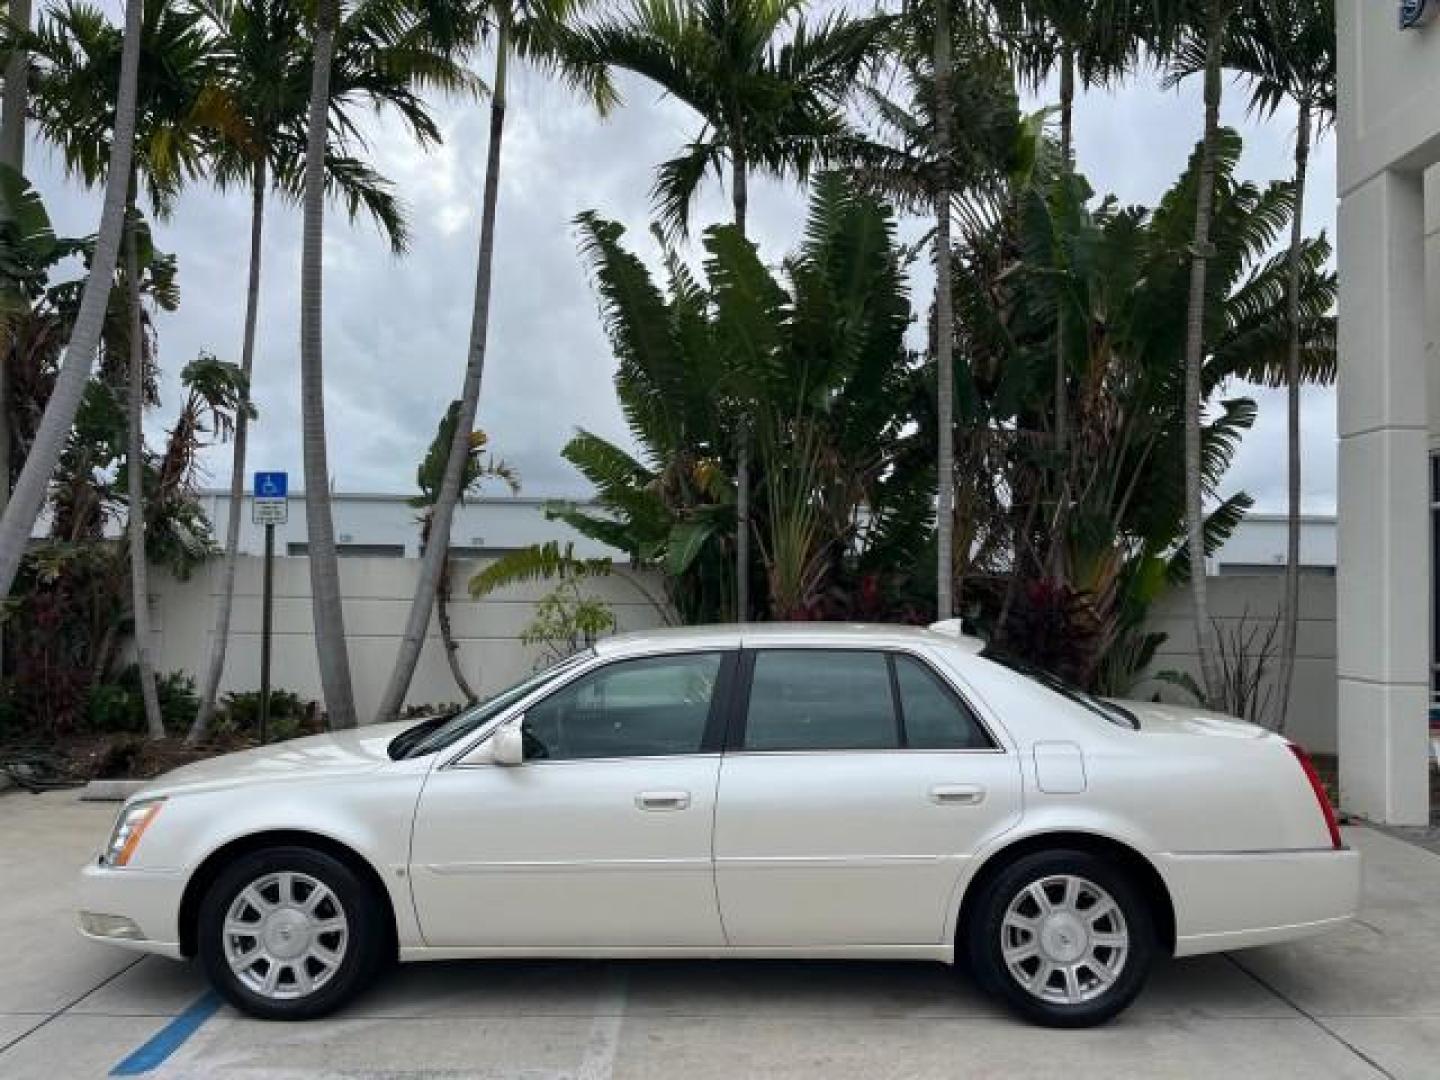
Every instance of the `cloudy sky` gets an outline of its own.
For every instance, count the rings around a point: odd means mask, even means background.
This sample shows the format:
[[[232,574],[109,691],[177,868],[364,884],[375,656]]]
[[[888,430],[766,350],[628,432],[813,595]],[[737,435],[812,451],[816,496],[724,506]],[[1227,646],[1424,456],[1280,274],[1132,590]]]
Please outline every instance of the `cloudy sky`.
[[[647,247],[652,169],[698,128],[689,111],[639,80],[622,80],[625,105],[604,122],[540,78],[522,71],[514,81],[504,149],[490,343],[479,420],[497,450],[519,469],[525,495],[582,496],[587,488],[558,452],[577,427],[628,440],[612,389],[613,360],[599,322],[596,300],[576,251],[573,218],[587,208],[624,222],[635,245]],[[367,222],[349,223],[336,211],[326,219],[325,358],[331,471],[337,490],[412,493],[415,467],[447,402],[459,392],[471,306],[487,121],[484,103],[436,103],[446,143],[423,155],[384,119],[373,126],[372,159],[396,183],[410,210],[415,241],[407,257],[396,259]],[[159,319],[165,402],[150,421],[150,438],[159,439],[179,403],[177,372],[202,349],[238,362],[244,298],[249,196],[196,189],[185,195],[157,239],[180,260],[181,309]],[[1078,163],[1098,191],[1115,193],[1123,202],[1152,203],[1176,178],[1201,130],[1199,86],[1164,93],[1147,77],[1122,91],[1086,95],[1076,109]],[[301,470],[298,357],[299,214],[294,208],[274,201],[269,208],[255,383],[259,419],[250,444],[250,468]],[[1252,492],[1261,510],[1284,510],[1284,394],[1257,391],[1261,411],[1226,484]],[[1333,391],[1307,393],[1305,509],[1332,513],[1335,505],[1335,412]],[[1241,173],[1261,182],[1289,175],[1293,150],[1293,114],[1256,125],[1246,118],[1242,92],[1232,87],[1224,117],[1247,137]],[[798,187],[760,183],[752,190],[751,231],[766,258],[776,262],[797,242],[806,202]],[[34,144],[27,169],[47,200],[58,231],[91,233],[98,218],[98,197],[67,180],[56,154]],[[1334,142],[1325,140],[1315,155],[1307,227],[1334,233]],[[726,193],[713,184],[692,220],[701,224],[727,217]],[[228,483],[230,454],[227,446],[206,453],[209,482]],[[930,283],[916,278],[917,300]]]

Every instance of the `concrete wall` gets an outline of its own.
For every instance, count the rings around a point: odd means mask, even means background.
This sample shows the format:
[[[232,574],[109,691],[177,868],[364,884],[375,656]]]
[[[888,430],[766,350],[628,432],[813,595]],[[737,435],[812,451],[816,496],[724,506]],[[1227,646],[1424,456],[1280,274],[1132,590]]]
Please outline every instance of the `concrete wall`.
[[[393,664],[397,639],[409,608],[418,560],[355,557],[339,560],[345,619],[357,708],[363,720],[372,717]],[[518,637],[534,616],[534,603],[550,589],[543,583],[504,589],[478,604],[469,600],[466,582],[485,561],[456,559],[452,566],[452,622],[466,676],[481,695],[505,688],[541,661],[542,651],[522,645]],[[215,559],[186,583],[156,577],[153,601],[156,664],[159,669],[202,673],[208,660],[221,563]],[[307,558],[276,558],[272,685],[314,699],[322,698],[315,656]],[[235,607],[222,691],[258,689],[262,558],[242,557],[238,568]],[[661,625],[660,614],[624,569],[586,585],[589,591],[611,603],[622,631]],[[433,622],[408,698],[411,704],[459,701],[461,697],[450,674]]]
[[[1306,573],[1301,576],[1301,619],[1298,630],[1296,671],[1291,695],[1286,734],[1314,752],[1335,753],[1337,748],[1336,670],[1336,580],[1329,575]],[[1212,618],[1218,621],[1224,633],[1248,620],[1248,625],[1268,624],[1279,610],[1284,578],[1278,573],[1252,576],[1233,575],[1210,578],[1208,592]],[[1169,635],[1150,670],[1183,669],[1198,678],[1199,670],[1188,590],[1177,588],[1161,599],[1152,610],[1149,627]],[[1183,693],[1165,684],[1151,681],[1137,687],[1137,697],[1150,697],[1157,692],[1164,700],[1185,701]]]
[[[339,561],[356,701],[362,718],[372,716],[393,661],[396,641],[408,609],[417,561],[386,558],[347,558]],[[465,672],[481,695],[499,690],[535,667],[540,651],[523,645],[518,637],[534,616],[534,602],[549,589],[544,583],[506,589],[478,604],[469,600],[465,582],[484,562],[461,560],[452,569],[452,618]],[[1303,577],[1300,657],[1293,700],[1291,733],[1313,749],[1329,752],[1335,749],[1335,579],[1309,573]],[[202,672],[207,659],[220,566],[218,561],[189,581],[158,580],[155,601],[155,653],[160,669]],[[313,643],[307,558],[276,558],[273,685],[315,699],[321,696]],[[232,635],[223,690],[252,690],[258,688],[261,559],[244,557],[240,565]],[[1214,616],[1231,625],[1249,610],[1252,620],[1271,618],[1278,608],[1282,578],[1277,575],[1211,578],[1211,600]],[[586,586],[612,604],[622,631],[661,625],[660,615],[641,589],[659,597],[659,581],[624,571]],[[1152,626],[1170,635],[1154,667],[1196,670],[1187,592],[1177,589],[1157,606]],[[432,626],[409,697],[411,704],[454,701],[460,699]],[[1172,700],[1181,697],[1173,688],[1145,683],[1142,697],[1157,692]]]

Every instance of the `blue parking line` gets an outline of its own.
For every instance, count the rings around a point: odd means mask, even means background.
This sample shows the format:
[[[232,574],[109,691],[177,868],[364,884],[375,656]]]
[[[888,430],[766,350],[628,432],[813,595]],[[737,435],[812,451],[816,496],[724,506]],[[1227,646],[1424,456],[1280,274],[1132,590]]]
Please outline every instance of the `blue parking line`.
[[[110,1076],[136,1076],[149,1072],[163,1063],[221,1007],[221,999],[212,991],[207,991],[147,1041],[114,1067],[110,1072]]]

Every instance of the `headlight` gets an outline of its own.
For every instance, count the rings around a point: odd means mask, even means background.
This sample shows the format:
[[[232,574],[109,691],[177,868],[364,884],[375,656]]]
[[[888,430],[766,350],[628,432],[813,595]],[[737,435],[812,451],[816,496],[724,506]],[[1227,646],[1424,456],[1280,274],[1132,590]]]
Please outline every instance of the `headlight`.
[[[142,800],[128,805],[122,810],[106,848],[100,860],[103,865],[124,867],[129,863],[144,833],[164,804],[164,798]]]

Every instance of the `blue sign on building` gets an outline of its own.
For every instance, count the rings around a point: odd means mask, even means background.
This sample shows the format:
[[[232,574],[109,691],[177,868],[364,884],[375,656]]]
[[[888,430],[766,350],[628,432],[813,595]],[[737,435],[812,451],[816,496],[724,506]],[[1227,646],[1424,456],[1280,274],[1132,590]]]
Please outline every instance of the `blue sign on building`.
[[[1440,4],[1432,0],[1401,0],[1400,9],[1400,22],[1402,29],[1418,28],[1431,20],[1440,8]]]
[[[254,477],[254,495],[256,499],[285,499],[288,495],[288,473],[271,471],[269,472],[255,472]]]

